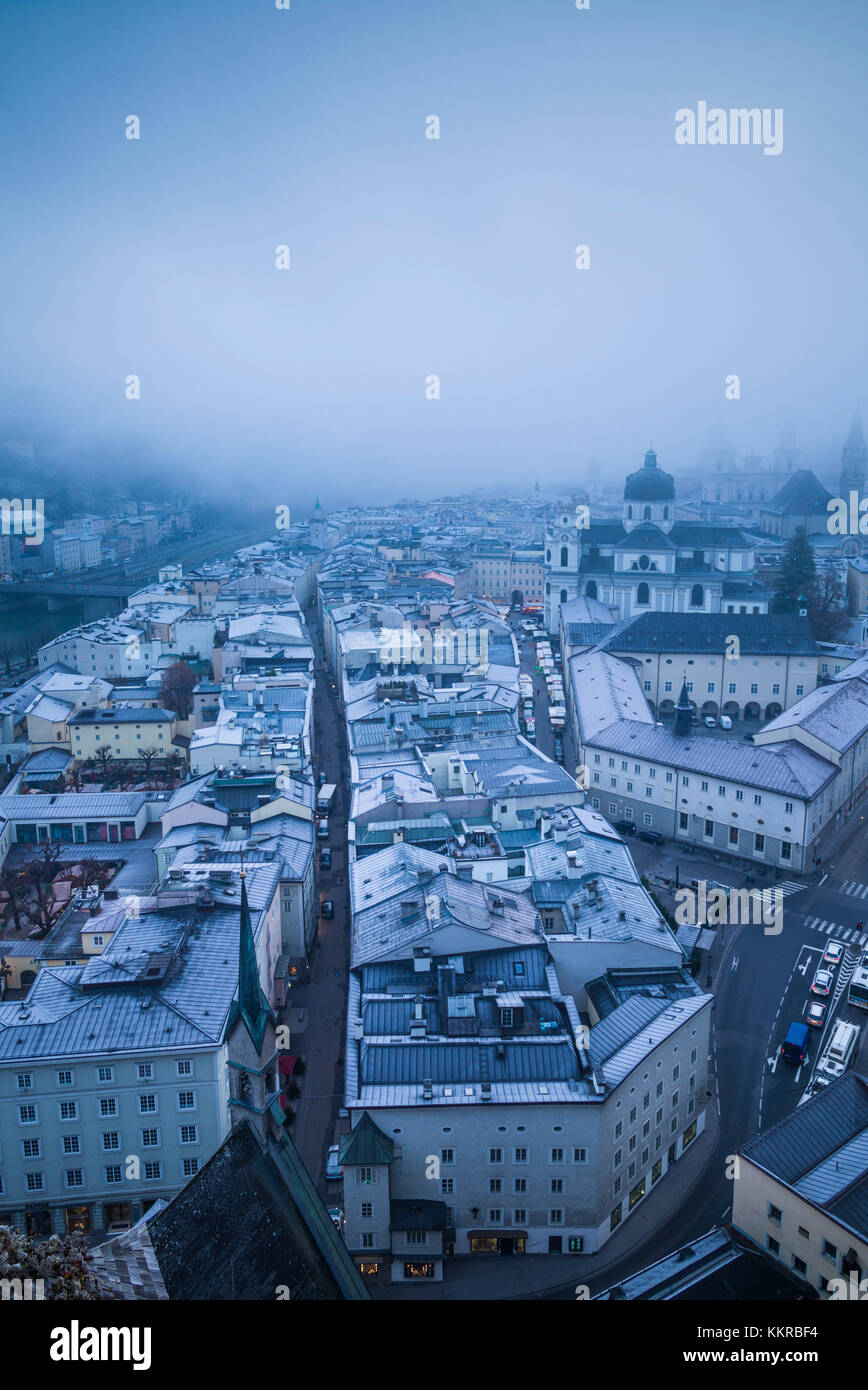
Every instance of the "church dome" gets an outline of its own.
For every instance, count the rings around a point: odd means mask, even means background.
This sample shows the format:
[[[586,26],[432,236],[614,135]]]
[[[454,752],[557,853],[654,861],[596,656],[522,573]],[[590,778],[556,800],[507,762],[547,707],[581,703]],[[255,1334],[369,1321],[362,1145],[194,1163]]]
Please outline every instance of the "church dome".
[[[624,500],[634,502],[666,502],[673,501],[675,497],[675,485],[672,476],[659,469],[657,465],[657,455],[652,449],[645,454],[644,467],[631,474],[627,478],[624,491]]]

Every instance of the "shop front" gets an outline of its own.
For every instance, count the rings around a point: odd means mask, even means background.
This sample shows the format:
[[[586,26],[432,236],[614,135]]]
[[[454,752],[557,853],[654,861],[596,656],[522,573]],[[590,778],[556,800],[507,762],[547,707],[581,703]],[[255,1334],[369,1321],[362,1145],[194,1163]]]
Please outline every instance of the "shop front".
[[[489,1230],[472,1230],[468,1232],[471,1254],[497,1254],[507,1256],[525,1253],[528,1236],[527,1232],[520,1230],[510,1230],[494,1231]]]

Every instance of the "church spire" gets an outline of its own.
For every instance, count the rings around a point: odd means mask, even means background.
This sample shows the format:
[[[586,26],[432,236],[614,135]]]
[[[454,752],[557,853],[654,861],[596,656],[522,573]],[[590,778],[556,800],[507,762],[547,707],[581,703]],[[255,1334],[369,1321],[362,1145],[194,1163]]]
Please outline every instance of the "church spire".
[[[685,676],[679,698],[675,708],[675,721],[673,731],[676,736],[685,736],[691,732],[691,704]]]
[[[268,1022],[273,1019],[272,1011],[261,988],[246,888],[246,872],[242,867],[241,877],[239,980],[237,999],[233,1002],[227,1032],[231,1030],[238,1018],[243,1022],[257,1052],[261,1050]]]
[[[851,489],[861,492],[864,487],[868,462],[868,455],[862,427],[861,414],[857,407],[851,426],[849,435],[842,452],[842,463],[840,481],[841,496],[846,497]]]

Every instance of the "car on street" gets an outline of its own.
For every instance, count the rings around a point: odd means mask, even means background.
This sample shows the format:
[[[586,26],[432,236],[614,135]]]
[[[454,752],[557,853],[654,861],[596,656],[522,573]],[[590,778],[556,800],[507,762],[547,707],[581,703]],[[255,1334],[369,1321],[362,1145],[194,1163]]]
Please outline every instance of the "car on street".
[[[338,1143],[329,1147],[327,1155],[326,1172],[327,1179],[332,1180],[339,1180],[342,1175],[342,1167],[338,1161],[339,1147]]]
[[[665,838],[661,832],[651,829],[646,829],[638,832],[638,838],[643,841],[656,845],[662,844]]]
[[[832,971],[822,968],[817,970],[813,979],[811,987],[811,993],[823,996],[828,996],[831,992],[834,981],[834,976]]]
[[[614,823],[613,827],[617,832],[623,836],[631,836],[636,834],[636,826],[634,822],[626,820],[621,820]]]
[[[830,941],[827,945],[823,957],[823,962],[835,966],[840,963],[844,953],[844,948],[843,944],[835,941]]]
[[[326,1209],[329,1216],[339,1233],[343,1236],[344,1232],[345,1219],[343,1210],[339,1207],[335,1206],[331,1206]]]
[[[717,721],[715,717],[711,716],[706,716],[703,721],[706,727],[711,728],[717,727]]]
[[[324,919],[332,919],[334,916],[334,904],[332,900],[324,900],[321,905],[321,914]]]
[[[322,847],[319,853],[319,864],[321,869],[327,870],[331,868],[331,849],[328,847]]]
[[[810,1025],[816,1027],[822,1027],[824,1023],[827,1008],[826,1004],[814,1001],[809,1004],[806,1015],[806,1022]]]

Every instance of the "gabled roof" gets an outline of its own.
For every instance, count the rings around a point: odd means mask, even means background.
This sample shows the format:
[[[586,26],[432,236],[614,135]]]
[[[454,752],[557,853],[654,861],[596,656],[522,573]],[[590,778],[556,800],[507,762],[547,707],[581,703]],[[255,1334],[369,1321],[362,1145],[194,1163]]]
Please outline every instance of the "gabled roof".
[[[801,469],[792,474],[767,506],[769,510],[781,511],[790,514],[803,514],[826,513],[831,495],[810,470]]]
[[[393,1159],[394,1142],[374,1122],[368,1112],[364,1111],[355,1128],[341,1139],[339,1149],[339,1163],[350,1165],[365,1165],[390,1164]]]

